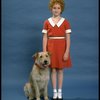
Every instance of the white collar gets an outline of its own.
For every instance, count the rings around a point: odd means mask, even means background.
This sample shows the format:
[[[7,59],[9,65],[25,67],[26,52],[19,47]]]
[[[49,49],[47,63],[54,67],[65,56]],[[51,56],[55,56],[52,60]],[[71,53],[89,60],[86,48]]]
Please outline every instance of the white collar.
[[[57,24],[54,23],[51,17],[49,18],[48,19],[49,23],[54,27],[56,24],[59,28],[64,21],[66,19],[62,17],[58,22]]]

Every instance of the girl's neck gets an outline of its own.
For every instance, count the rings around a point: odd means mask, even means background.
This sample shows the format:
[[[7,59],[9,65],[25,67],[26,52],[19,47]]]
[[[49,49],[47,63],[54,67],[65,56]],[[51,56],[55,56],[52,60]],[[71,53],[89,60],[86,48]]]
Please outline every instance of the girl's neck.
[[[53,14],[52,18],[57,18],[58,19],[62,17],[60,16],[54,16]]]

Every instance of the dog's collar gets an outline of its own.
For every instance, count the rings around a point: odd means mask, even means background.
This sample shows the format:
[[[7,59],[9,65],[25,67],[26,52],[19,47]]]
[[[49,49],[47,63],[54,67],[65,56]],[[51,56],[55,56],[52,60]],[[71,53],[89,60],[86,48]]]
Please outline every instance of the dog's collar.
[[[40,68],[41,68],[39,64],[35,63],[35,65]]]

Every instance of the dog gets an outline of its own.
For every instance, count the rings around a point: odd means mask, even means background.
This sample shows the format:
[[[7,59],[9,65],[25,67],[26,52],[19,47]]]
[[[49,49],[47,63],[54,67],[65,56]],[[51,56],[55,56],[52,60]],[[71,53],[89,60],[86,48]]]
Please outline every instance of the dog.
[[[48,52],[40,52],[36,53],[32,56],[35,60],[31,73],[30,72],[29,82],[25,84],[24,89],[24,90],[26,97],[28,97],[29,100],[31,100],[35,98],[37,99],[35,100],[40,100],[40,97],[43,96],[44,98],[44,100],[48,100],[48,88],[49,74],[49,66],[51,62],[50,57],[51,54]]]

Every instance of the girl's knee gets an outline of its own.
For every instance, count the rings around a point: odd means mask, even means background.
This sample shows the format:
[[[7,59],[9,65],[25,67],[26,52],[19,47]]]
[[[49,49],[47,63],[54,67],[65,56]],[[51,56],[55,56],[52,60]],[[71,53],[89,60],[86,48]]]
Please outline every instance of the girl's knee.
[[[52,73],[56,73],[56,69],[54,68],[52,69],[51,70]]]
[[[63,74],[63,69],[58,69],[58,74]]]

